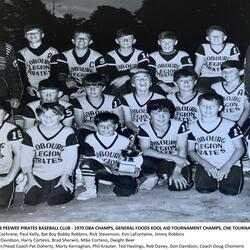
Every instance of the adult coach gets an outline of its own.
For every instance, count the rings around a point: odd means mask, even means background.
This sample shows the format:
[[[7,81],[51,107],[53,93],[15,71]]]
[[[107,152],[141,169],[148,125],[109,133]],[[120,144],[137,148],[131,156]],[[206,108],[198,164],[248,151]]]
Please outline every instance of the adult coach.
[[[13,47],[9,44],[4,42],[0,42],[0,98],[3,99],[9,99],[10,101],[11,107],[15,109],[20,105],[21,95],[22,97],[23,88],[20,76]]]

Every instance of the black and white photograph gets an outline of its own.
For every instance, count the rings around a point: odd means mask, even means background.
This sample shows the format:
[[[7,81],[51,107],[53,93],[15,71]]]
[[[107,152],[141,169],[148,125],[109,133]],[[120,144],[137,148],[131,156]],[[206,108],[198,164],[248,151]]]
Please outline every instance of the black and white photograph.
[[[250,2],[246,0],[188,0],[0,0],[0,223],[50,222],[113,223],[119,222],[134,223],[197,223],[239,223],[247,225],[250,219],[250,46]]]

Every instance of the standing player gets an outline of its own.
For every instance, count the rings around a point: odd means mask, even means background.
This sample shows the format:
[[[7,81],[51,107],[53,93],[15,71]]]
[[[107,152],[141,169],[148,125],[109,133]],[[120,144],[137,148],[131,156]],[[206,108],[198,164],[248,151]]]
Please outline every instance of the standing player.
[[[130,129],[134,131],[138,130],[140,125],[149,120],[149,116],[147,112],[147,105],[151,100],[160,99],[165,99],[165,97],[159,94],[150,91],[150,87],[152,86],[152,82],[151,77],[146,71],[141,70],[133,74],[131,78],[131,84],[133,88],[134,86],[134,91],[121,97],[121,101],[123,105],[123,109],[125,121],[126,126]]]
[[[0,208],[4,208],[9,207],[12,203],[14,198],[15,192],[15,179],[20,169],[20,163],[21,153],[20,148],[23,137],[22,131],[16,125],[6,122],[9,117],[11,113],[11,108],[9,103],[2,99],[0,99]]]
[[[195,70],[200,78],[197,83],[196,88],[200,89],[201,92],[205,92],[210,90],[211,84],[218,82],[222,80],[221,69],[221,65],[224,61],[231,60],[239,60],[239,56],[240,54],[239,50],[235,44],[231,43],[227,43],[225,42],[227,38],[226,32],[224,28],[220,26],[212,26],[207,29],[206,34],[206,39],[209,43],[202,43],[197,50],[196,55]]]
[[[88,74],[97,72],[97,68],[98,66],[97,61],[102,55],[98,52],[88,47],[93,43],[92,36],[88,30],[79,29],[74,31],[73,36],[72,43],[74,44],[74,48],[63,52],[58,56],[57,61],[57,71],[59,79],[65,84],[65,88],[66,94],[73,98],[81,94],[82,90],[82,79]]]
[[[173,75],[175,71],[181,68],[192,68],[193,65],[190,57],[187,52],[174,49],[178,42],[177,36],[174,32],[170,31],[162,31],[158,36],[158,40],[157,42],[160,47],[160,51],[155,51],[149,55],[149,63],[148,68],[149,72],[153,78],[153,82],[157,85],[160,86],[160,90],[166,93],[170,92],[174,90],[175,85],[173,81]]]
[[[140,126],[140,130],[138,135],[139,139],[140,147],[143,152],[143,163],[141,169],[142,174],[146,175],[146,180],[141,184],[140,188],[150,190],[156,185],[159,177],[161,178],[165,175],[168,179],[168,186],[169,190],[187,190],[193,186],[191,166],[187,158],[187,139],[188,129],[186,123],[173,119],[175,109],[171,101],[166,99],[160,99],[158,100],[151,100],[147,106],[147,111],[150,116],[150,123],[149,121]]]
[[[137,49],[133,47],[136,42],[134,31],[126,28],[124,28],[117,30],[115,42],[120,47],[107,53],[103,59],[103,64],[100,63],[100,69],[104,72],[109,76],[110,86],[106,91],[116,96],[122,96],[123,94],[131,92],[130,78],[130,74],[136,71],[137,68],[142,68],[147,69],[148,63],[148,56],[144,51]]]
[[[188,123],[192,122],[198,119],[199,115],[199,111],[198,109],[197,102],[198,98],[201,93],[198,92],[194,90],[194,87],[196,83],[198,77],[196,73],[192,70],[191,69],[183,68],[184,69],[176,70],[174,73],[174,80],[177,85],[179,90],[175,93],[171,93],[167,95],[167,98],[172,101],[176,109],[174,118],[178,120],[184,121]]]
[[[17,58],[20,70],[22,81],[24,85],[24,102],[27,103],[34,100],[37,100],[37,95],[38,85],[41,80],[49,78],[50,74],[51,66],[51,57],[59,52],[54,48],[43,44],[42,40],[44,36],[43,28],[39,25],[33,24],[32,25],[28,25],[24,27],[24,35],[28,42],[28,46],[24,48],[17,53]]]
[[[241,192],[243,185],[243,179],[242,168],[240,160],[244,153],[245,149],[242,137],[243,136],[239,126],[234,122],[220,117],[219,112],[221,112],[223,108],[223,97],[213,92],[208,92],[199,96],[198,104],[202,118],[190,125],[190,133],[188,137],[188,153],[192,160],[196,161],[195,183],[195,187],[198,192],[205,193],[215,192],[218,188],[220,192],[227,195],[236,195]]]
[[[24,202],[29,205],[35,205],[47,201],[49,205],[56,205],[68,202],[74,198],[74,186],[72,183],[72,176],[77,160],[77,149],[78,145],[74,130],[70,127],[64,127],[60,122],[64,117],[65,110],[61,105],[53,103],[45,103],[38,107],[36,111],[41,123],[40,125],[34,126],[26,131],[22,145],[21,167],[24,173],[27,177],[26,193]]]
[[[59,99],[63,94],[61,90],[60,92],[60,87],[58,81],[54,79],[49,78],[41,81],[40,80],[37,93],[37,97],[41,99],[28,103],[24,108],[23,115],[24,125],[24,129],[27,129],[31,127],[36,123],[39,121],[36,111],[36,110],[41,104],[48,103],[57,103],[61,105],[65,108],[65,117],[62,122],[64,126],[71,126],[73,125],[74,113],[73,106],[69,103],[65,101]]]

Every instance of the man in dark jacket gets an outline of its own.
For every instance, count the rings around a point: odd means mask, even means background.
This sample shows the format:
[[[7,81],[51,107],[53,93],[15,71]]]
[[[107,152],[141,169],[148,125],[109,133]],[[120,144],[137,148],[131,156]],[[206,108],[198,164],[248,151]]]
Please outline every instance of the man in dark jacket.
[[[20,105],[21,98],[22,96],[23,88],[20,76],[13,47],[9,44],[4,42],[0,42],[0,98],[5,99],[9,99],[12,108],[15,109]]]

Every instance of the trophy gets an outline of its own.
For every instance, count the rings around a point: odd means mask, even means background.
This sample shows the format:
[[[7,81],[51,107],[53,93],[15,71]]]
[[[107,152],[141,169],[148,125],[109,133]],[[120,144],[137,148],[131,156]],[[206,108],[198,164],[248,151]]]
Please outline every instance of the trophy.
[[[135,142],[136,136],[138,132],[136,130],[130,137],[130,142],[126,149],[121,150],[121,156],[119,161],[117,165],[113,168],[113,173],[117,175],[125,175],[134,177],[138,177],[140,174],[140,168],[142,164],[143,160],[142,156],[142,152],[135,147]]]

